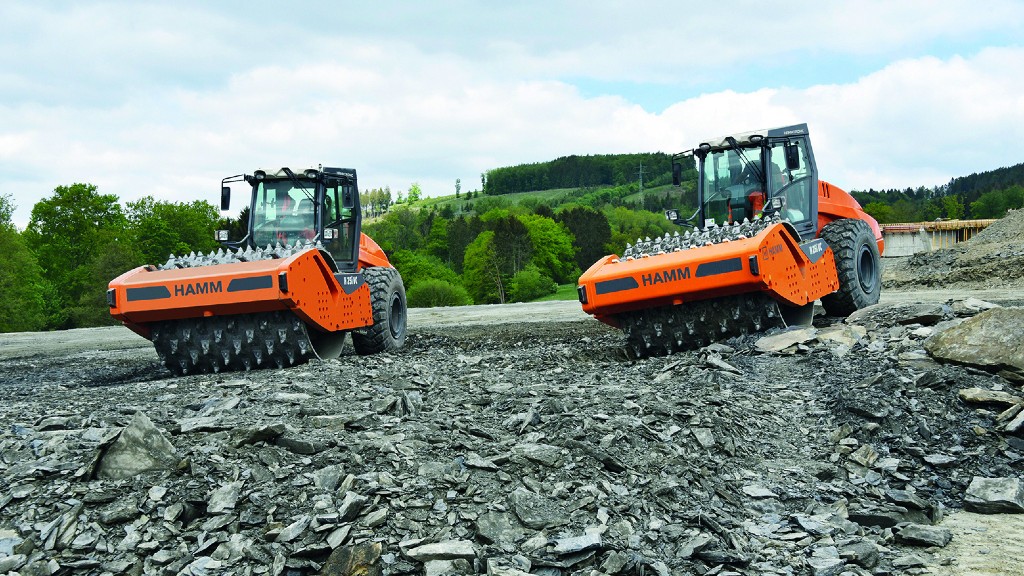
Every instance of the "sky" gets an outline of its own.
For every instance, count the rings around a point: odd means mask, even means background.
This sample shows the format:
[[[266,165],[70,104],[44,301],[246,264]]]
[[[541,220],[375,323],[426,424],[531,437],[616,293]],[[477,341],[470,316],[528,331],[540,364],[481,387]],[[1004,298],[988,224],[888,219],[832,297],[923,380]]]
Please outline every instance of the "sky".
[[[7,0],[0,4],[0,195],[11,195],[16,206],[14,223],[24,228],[35,203],[52,195],[55,187],[84,181],[127,202],[148,195],[161,200],[218,202],[220,178],[261,168],[332,166],[356,168],[361,189],[389,186],[396,192],[418,182],[426,196],[453,194],[458,178],[464,191],[479,188],[482,171],[576,154],[684,151],[716,135],[808,122],[821,178],[848,190],[941,186],[954,177],[1024,162],[1024,1],[1006,1],[706,2],[516,1],[232,1],[118,2]]]

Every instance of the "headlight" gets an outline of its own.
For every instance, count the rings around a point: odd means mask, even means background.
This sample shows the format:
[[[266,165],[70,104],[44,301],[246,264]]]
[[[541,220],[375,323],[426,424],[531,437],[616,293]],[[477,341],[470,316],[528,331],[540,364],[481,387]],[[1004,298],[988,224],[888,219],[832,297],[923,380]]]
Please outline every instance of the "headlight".
[[[215,234],[216,241],[224,242],[228,241],[229,235],[229,230],[217,230]]]
[[[261,181],[265,179],[266,175],[265,171],[261,170],[256,170],[253,175],[256,180]]]
[[[313,169],[310,169],[305,171],[305,177],[312,180],[316,180],[319,176],[319,172],[318,171]]]

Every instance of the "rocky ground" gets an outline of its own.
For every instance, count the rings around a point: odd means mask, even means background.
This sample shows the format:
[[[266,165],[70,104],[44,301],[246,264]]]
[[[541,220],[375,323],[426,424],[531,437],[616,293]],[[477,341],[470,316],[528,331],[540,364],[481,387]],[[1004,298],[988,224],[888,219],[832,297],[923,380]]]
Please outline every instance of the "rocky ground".
[[[97,329],[64,334],[0,336],[4,400],[0,408],[0,574],[533,574],[553,576],[614,574],[813,575],[1016,573],[1024,507],[1024,351],[1021,334],[1024,293],[1007,290],[1001,306],[942,294],[885,303],[843,320],[818,316],[813,327],[748,336],[675,356],[632,361],[622,349],[622,335],[580,315],[572,303],[413,312],[406,350],[396,355],[342,358],[289,369],[175,378],[160,365],[148,343],[123,328]],[[997,522],[964,521],[964,506]]]

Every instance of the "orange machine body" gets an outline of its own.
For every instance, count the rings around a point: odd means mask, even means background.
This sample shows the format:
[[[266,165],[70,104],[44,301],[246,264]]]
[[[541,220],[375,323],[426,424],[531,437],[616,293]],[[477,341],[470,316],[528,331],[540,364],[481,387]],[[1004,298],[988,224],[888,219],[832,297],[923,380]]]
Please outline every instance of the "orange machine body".
[[[166,270],[158,270],[150,266],[138,267],[119,276],[109,283],[112,316],[143,337],[150,338],[150,323],[187,318],[291,310],[308,325],[324,333],[355,329],[373,324],[370,289],[363,280],[361,270],[368,266],[391,266],[386,255],[372,239],[361,233],[358,271],[350,273],[335,273],[324,253],[312,247],[285,258]]]
[[[818,180],[818,227],[819,233],[827,224],[840,219],[857,219],[865,221],[871,229],[876,239],[880,255],[884,250],[884,241],[881,229],[876,220],[866,213],[857,201],[846,191],[823,180]]]
[[[755,237],[621,262],[616,255],[608,256],[594,264],[579,278],[583,310],[610,325],[619,327],[615,316],[623,312],[659,306],[674,305],[737,294],[761,291],[770,295],[783,305],[802,306],[836,290],[839,284],[832,250],[820,238],[800,244],[785,223],[781,223],[764,230]]]

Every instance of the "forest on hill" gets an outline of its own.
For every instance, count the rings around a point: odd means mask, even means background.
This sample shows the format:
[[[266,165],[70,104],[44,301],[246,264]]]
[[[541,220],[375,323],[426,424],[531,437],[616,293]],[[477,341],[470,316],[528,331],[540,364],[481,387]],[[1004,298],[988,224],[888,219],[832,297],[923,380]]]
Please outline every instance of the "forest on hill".
[[[1016,165],[954,178],[947,184],[930,188],[920,187],[916,188],[856,191],[851,192],[865,210],[881,223],[932,221],[939,218],[952,219],[970,218],[975,219],[999,218],[1009,209],[1024,207],[1024,163]]]
[[[524,164],[493,169],[486,172],[483,184],[483,192],[488,195],[497,195],[555,189],[617,186],[646,180],[648,186],[664,185],[671,181],[671,158],[667,153],[657,153],[574,156],[563,157],[547,162]]]
[[[682,189],[672,186],[668,155],[644,154],[565,157],[546,163],[500,168],[483,173],[482,189],[462,192],[457,182],[455,195],[427,198],[416,183],[393,196],[390,188],[365,190],[360,194],[366,215],[363,230],[381,245],[403,277],[412,307],[527,301],[563,293],[573,298],[576,277],[604,254],[619,253],[630,241],[678,229],[662,216],[665,208],[694,209],[680,204],[684,190],[693,191],[697,175],[692,166],[685,167]],[[0,268],[0,332],[72,328],[112,324],[104,297],[108,281],[141,264],[162,264],[170,255],[214,250],[213,230],[227,228],[235,241],[246,234],[247,208],[236,218],[222,219],[216,207],[204,200],[187,203],[143,199],[122,204],[116,195],[104,194],[92,184],[60,186],[34,206],[26,230],[18,230],[11,221],[14,208],[10,195],[0,195],[0,249],[5,255],[5,265]],[[946,185],[929,188],[853,191],[854,195],[879,222],[921,221],[939,218],[995,218],[1024,205],[1024,163],[953,179]]]

